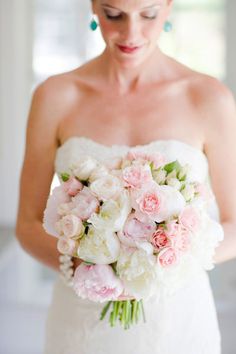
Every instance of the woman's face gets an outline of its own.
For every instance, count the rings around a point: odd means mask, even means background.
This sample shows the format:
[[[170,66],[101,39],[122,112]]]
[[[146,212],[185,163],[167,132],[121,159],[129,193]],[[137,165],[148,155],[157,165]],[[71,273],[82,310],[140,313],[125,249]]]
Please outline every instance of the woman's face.
[[[93,11],[98,16],[101,32],[105,41],[110,54],[115,59],[125,66],[135,65],[144,61],[156,47],[158,39],[163,28],[164,23],[168,16],[172,5],[172,0],[93,0]]]

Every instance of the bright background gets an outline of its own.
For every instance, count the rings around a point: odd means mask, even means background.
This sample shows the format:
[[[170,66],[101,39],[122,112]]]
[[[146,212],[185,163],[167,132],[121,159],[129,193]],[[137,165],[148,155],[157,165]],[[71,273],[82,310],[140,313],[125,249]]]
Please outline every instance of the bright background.
[[[74,68],[101,52],[105,46],[98,30],[94,33],[88,29],[91,18],[90,1],[79,0],[0,0],[0,169],[1,200],[0,209],[0,274],[1,278],[0,297],[0,354],[42,354],[45,321],[48,306],[50,302],[55,273],[34,260],[20,248],[14,236],[14,229],[18,199],[19,177],[24,151],[26,121],[32,93],[36,85],[50,75]],[[175,7],[170,19],[173,24],[173,32],[163,34],[159,45],[164,51],[192,68],[216,77],[223,81],[236,93],[236,79],[235,66],[236,46],[234,34],[236,30],[235,14],[236,10],[236,0],[175,0]],[[236,306],[235,300],[236,289],[235,260],[216,267],[209,275],[214,292],[223,340],[223,354],[235,354]]]

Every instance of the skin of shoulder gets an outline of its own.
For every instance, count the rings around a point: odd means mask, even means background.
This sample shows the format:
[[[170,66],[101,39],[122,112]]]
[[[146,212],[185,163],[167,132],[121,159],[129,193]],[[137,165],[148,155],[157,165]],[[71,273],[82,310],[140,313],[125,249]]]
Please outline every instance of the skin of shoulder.
[[[209,172],[212,185],[220,210],[221,221],[225,221],[236,222],[236,192],[234,178],[236,174],[236,148],[235,144],[236,140],[236,106],[234,96],[230,89],[218,80],[214,78],[204,75],[200,75],[192,87],[195,99],[195,103],[204,125],[204,132],[205,136],[204,151],[207,157],[209,165]]]

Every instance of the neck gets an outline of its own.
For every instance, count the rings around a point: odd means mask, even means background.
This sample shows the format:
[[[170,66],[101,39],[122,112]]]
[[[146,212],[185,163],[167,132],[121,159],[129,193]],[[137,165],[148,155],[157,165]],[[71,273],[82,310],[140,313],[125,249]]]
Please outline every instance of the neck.
[[[103,72],[105,75],[106,79],[112,87],[116,89],[120,94],[124,94],[130,92],[136,91],[139,87],[146,83],[150,83],[153,81],[161,80],[163,76],[163,70],[164,56],[158,47],[157,47],[145,61],[132,67],[131,65],[123,65],[112,57],[107,49],[102,53],[100,59],[102,62]]]

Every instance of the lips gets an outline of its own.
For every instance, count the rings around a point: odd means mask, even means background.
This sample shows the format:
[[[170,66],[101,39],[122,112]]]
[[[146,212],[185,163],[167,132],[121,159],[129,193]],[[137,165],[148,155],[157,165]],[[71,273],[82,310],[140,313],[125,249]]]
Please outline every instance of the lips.
[[[133,53],[139,50],[140,48],[140,46],[136,46],[130,47],[121,45],[117,45],[120,50],[125,53]]]

